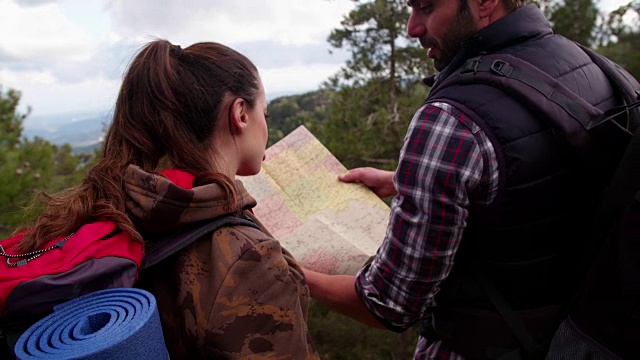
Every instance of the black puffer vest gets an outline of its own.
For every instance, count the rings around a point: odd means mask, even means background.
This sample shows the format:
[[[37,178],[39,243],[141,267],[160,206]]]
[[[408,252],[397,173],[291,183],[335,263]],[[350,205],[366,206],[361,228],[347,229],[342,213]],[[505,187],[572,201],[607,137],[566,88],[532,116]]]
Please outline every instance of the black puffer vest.
[[[457,107],[478,124],[491,140],[499,162],[499,189],[497,197],[490,206],[473,206],[473,194],[470,195],[471,206],[464,235],[451,273],[437,295],[433,329],[454,351],[472,358],[492,357],[507,349],[517,348],[520,344],[492,303],[483,284],[489,283],[519,315],[537,342],[542,344],[552,336],[560,320],[560,306],[575,290],[576,285],[573,259],[577,257],[588,223],[598,197],[613,169],[602,169],[596,174],[579,166],[567,144],[549,125],[507,93],[495,87],[479,84],[453,85],[445,88],[439,86],[469,59],[487,53],[509,54],[527,61],[553,77],[590,103],[604,110],[617,104],[611,86],[605,76],[583,51],[566,38],[553,34],[548,22],[535,6],[531,5],[517,10],[480,31],[477,36],[467,42],[448,67],[438,75],[427,102],[443,101]]]

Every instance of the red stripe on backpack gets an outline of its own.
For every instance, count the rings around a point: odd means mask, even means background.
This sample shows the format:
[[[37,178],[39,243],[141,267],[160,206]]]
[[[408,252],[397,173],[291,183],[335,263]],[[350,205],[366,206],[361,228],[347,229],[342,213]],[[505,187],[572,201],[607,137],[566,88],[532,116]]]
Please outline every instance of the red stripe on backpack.
[[[0,256],[0,319],[4,320],[8,317],[32,317],[45,315],[56,305],[89,292],[114,287],[130,287],[134,285],[143,255],[143,245],[132,239],[129,234],[118,230],[113,222],[95,222],[83,226],[59,247],[54,248],[28,261],[19,262],[25,258],[8,258]],[[19,255],[15,248],[24,235],[19,234],[11,238],[0,240],[0,244],[7,255]],[[52,247],[65,238],[58,238],[45,243],[40,249]]]

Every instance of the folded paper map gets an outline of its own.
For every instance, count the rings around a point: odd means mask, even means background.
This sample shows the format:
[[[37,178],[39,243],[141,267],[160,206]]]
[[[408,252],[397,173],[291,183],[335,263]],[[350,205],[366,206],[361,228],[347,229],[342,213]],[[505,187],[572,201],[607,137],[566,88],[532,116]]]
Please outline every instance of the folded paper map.
[[[310,269],[330,274],[355,274],[371,256],[375,254],[384,237],[389,217],[389,207],[364,185],[357,183],[342,183],[336,177],[348,171],[304,126],[300,126],[280,141],[267,149],[261,172],[255,176],[239,178],[258,203],[254,210],[257,217],[283,246],[292,253],[301,265]]]

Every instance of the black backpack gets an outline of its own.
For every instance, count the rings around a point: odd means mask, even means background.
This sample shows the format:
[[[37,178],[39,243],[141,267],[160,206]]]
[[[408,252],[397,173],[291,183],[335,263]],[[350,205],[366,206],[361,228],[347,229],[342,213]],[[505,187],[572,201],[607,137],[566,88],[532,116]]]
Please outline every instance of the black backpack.
[[[605,195],[595,219],[592,233],[594,238],[583,256],[585,260],[592,259],[581,289],[573,303],[569,307],[569,314],[555,335],[546,359],[640,359],[640,129],[634,135]]]
[[[622,105],[603,112],[585,101],[553,78],[522,59],[506,54],[489,54],[470,59],[455,73],[443,81],[438,87],[443,88],[453,84],[483,83],[503,90],[540,115],[566,143],[584,165],[595,169],[604,168],[611,158],[621,158],[620,163],[609,165],[616,171],[604,193],[593,221],[584,225],[592,227],[589,238],[585,242],[585,248],[577,252],[580,259],[576,274],[584,274],[578,278],[583,283],[578,294],[565,305],[567,316],[551,341],[543,344],[535,342],[523,322],[489,281],[479,280],[495,307],[520,343],[520,349],[505,353],[498,359],[537,359],[545,356],[549,359],[597,359],[640,358],[640,83],[622,68],[591,49],[578,44],[592,60],[605,73]]]

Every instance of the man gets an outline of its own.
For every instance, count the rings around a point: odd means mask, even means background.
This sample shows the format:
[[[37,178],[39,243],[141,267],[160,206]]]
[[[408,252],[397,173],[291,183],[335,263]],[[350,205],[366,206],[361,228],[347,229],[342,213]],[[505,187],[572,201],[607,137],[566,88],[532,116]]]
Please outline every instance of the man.
[[[365,267],[355,276],[330,276],[306,270],[312,296],[336,310],[370,325],[401,332],[421,320],[422,327],[415,358],[495,358],[504,354],[541,358],[562,316],[561,307],[575,290],[575,263],[595,199],[612,169],[598,168],[590,172],[577,164],[567,143],[549,124],[508,94],[497,88],[482,84],[439,86],[469,59],[489,53],[507,54],[526,60],[557,80],[588,102],[604,110],[617,104],[611,85],[602,72],[579,47],[570,41],[553,33],[548,22],[534,5],[525,6],[525,0],[410,0],[411,13],[408,24],[409,35],[418,39],[439,71],[431,90],[438,89],[437,100],[430,96],[411,121],[396,173],[367,168],[354,169],[340,179],[345,182],[360,181],[382,196],[394,195],[387,234],[373,262]]]

